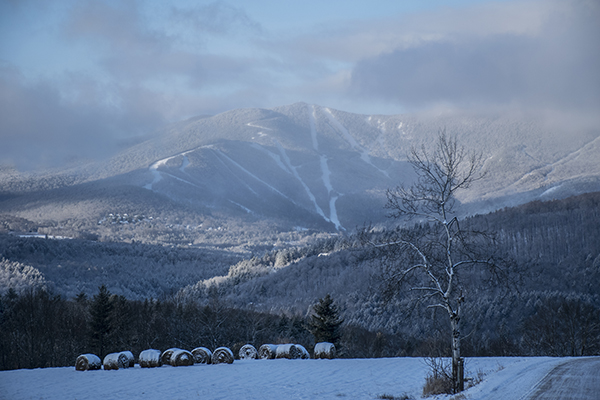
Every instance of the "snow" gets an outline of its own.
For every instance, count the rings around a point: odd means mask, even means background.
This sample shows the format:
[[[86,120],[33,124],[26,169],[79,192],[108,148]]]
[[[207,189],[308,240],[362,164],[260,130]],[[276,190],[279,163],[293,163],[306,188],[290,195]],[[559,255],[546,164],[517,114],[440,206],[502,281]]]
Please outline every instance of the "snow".
[[[329,221],[322,210],[319,206],[314,195],[311,191],[309,187],[302,179],[295,166],[293,166],[289,157],[286,152],[284,147],[278,141],[274,140],[274,142],[279,150],[283,160],[292,173],[294,177],[298,180],[303,187],[306,193],[313,204],[317,213],[323,218],[327,221]]]
[[[336,205],[335,205],[338,198],[338,196],[332,196],[330,199],[330,219],[332,223],[334,223],[337,230],[345,230],[345,229],[341,224],[338,217],[337,212]]]
[[[312,113],[309,114],[309,124],[311,132],[311,136],[313,147],[315,151],[318,151],[318,144],[317,137],[316,124],[315,119],[316,121],[316,109],[314,105],[312,107]]]
[[[322,174],[322,180],[329,197],[330,216],[326,220],[333,223],[338,231],[344,229],[339,220],[337,214],[337,210],[335,205],[336,201],[339,196],[333,194],[334,190],[330,180],[331,172],[328,165],[328,157],[324,154],[320,154],[320,166]],[[317,137],[316,122],[316,108],[313,104],[312,109],[312,113],[309,114],[309,123],[311,132],[311,136],[314,150],[319,154],[319,149]]]
[[[328,166],[327,161],[328,160],[326,155],[321,155],[320,158],[320,164],[322,172],[322,179],[325,186],[329,194],[333,191],[333,187],[331,183],[330,178],[331,173]]]
[[[220,158],[223,158],[231,164],[258,182],[264,185],[277,194],[295,204],[296,204],[294,200],[283,193],[273,186],[263,180],[245,168],[223,152],[217,149],[213,149],[213,150],[223,164],[226,165],[224,161]],[[249,185],[242,181],[241,181],[248,189],[256,195],[259,194],[254,190]]]
[[[208,365],[198,364],[186,367],[165,366],[150,369],[138,367],[109,371],[76,371],[74,367],[5,371],[0,371],[0,399],[79,399],[120,398],[157,400],[198,398],[209,399],[331,399],[374,399],[384,394],[399,397],[405,394],[415,399],[421,398],[423,384],[429,368],[422,358],[382,358],[376,359],[293,360],[282,359],[272,360],[237,360],[232,364]],[[482,382],[464,392],[466,398],[473,400],[514,399],[525,398],[540,380],[555,367],[574,358],[535,357],[530,358],[508,357],[472,358],[466,360],[467,376],[473,376],[480,372],[485,374]],[[438,396],[437,399],[446,399],[450,396]]]
[[[360,156],[363,161],[377,170],[389,178],[389,174],[372,163],[368,151],[360,146],[356,140],[349,132],[335,117],[332,112],[329,108],[325,108],[326,114],[332,124],[336,129],[341,134],[344,139],[352,148],[360,153]]]
[[[158,169],[162,166],[166,165],[167,162],[172,159],[181,156],[183,157],[182,163],[180,167],[180,171],[185,172],[185,169],[190,163],[187,155],[195,150],[188,150],[184,152],[159,160],[150,165],[149,170],[153,176],[153,181],[143,186],[146,190],[153,190],[153,186],[163,179],[160,171]],[[191,184],[190,182],[177,178],[181,181],[185,183]]]
[[[284,171],[287,173],[292,174],[292,173],[285,164],[281,161],[281,157],[278,155],[270,151],[261,145],[256,143],[252,143],[251,146],[252,147],[260,151],[265,153],[274,160],[277,165]]]

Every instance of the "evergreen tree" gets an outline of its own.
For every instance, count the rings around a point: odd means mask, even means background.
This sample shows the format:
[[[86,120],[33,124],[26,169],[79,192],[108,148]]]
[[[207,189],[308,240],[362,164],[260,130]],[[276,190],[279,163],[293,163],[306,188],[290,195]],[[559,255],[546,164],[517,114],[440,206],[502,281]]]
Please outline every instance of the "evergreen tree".
[[[340,317],[338,308],[329,294],[327,294],[324,298],[320,299],[318,303],[313,306],[312,312],[308,320],[308,329],[313,335],[315,339],[315,343],[322,342],[329,342],[339,347],[339,343],[341,336],[340,326],[345,321]]]
[[[99,357],[103,358],[109,343],[108,340],[112,327],[112,317],[113,305],[110,298],[111,294],[104,284],[99,287],[99,293],[94,296],[90,306],[90,312],[91,316],[90,325],[90,341],[91,346]]]

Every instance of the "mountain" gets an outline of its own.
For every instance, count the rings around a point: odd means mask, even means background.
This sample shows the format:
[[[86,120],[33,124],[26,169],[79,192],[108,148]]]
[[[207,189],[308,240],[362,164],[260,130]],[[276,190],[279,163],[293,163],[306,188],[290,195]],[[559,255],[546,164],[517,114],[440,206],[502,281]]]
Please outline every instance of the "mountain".
[[[165,128],[151,139],[126,149],[109,161],[81,167],[34,174],[23,174],[6,168],[0,171],[0,215],[25,219],[42,231],[54,233],[67,226],[103,236],[102,223],[111,214],[144,216],[141,220],[160,217],[165,226],[206,226],[205,221],[210,218],[212,228],[244,230],[260,221],[271,221],[276,231],[345,232],[368,221],[378,223],[385,220],[385,190],[415,179],[405,154],[414,146],[431,146],[440,130],[456,136],[461,144],[484,155],[487,177],[473,186],[459,198],[466,214],[489,211],[538,199],[547,200],[600,190],[600,129],[579,128],[551,122],[551,118],[541,116],[448,114],[360,115],[302,103],[270,109],[238,109],[210,117],[193,118]],[[112,229],[109,234],[132,239],[134,234]]]

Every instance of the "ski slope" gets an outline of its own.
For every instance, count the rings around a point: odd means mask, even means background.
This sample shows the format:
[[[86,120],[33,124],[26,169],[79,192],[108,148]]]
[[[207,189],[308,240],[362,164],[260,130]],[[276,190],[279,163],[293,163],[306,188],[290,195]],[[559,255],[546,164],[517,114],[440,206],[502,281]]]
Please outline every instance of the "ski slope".
[[[377,359],[294,360],[237,360],[231,365],[197,365],[186,367],[164,366],[152,369],[142,369],[137,365],[133,368],[114,371],[76,371],[74,367],[5,371],[0,372],[0,399],[74,399],[81,400],[123,398],[160,400],[167,399],[326,399],[376,399],[383,396],[422,398],[422,387],[429,368],[422,358],[383,358]],[[514,357],[468,358],[466,364],[467,377],[483,376],[483,381],[463,393],[467,399],[482,400],[507,399],[527,399],[539,388],[539,384],[556,368],[577,359],[569,358],[534,357],[526,358]],[[591,383],[600,387],[600,375]],[[441,395],[435,398],[445,399],[450,397]],[[594,358],[596,366],[600,359]]]

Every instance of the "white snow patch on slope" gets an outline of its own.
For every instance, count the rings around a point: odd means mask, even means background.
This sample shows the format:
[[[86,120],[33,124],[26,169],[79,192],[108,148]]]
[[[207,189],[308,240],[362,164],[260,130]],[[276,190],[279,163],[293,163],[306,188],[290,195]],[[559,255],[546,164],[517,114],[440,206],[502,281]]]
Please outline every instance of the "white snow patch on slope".
[[[249,214],[256,214],[253,211],[246,207],[238,203],[231,200],[229,200],[229,202],[237,206],[245,211]]]
[[[291,161],[284,148],[278,141],[274,139],[274,142],[279,150],[283,160],[292,173],[294,177],[298,180],[303,187],[306,193],[313,204],[317,213],[328,222],[332,222],[325,215],[323,211],[319,206],[314,195],[299,174],[296,168],[292,165]]]
[[[272,131],[273,129],[259,125],[253,122],[250,122],[246,124],[248,126],[260,129],[270,130]]]
[[[331,173],[328,166],[327,161],[327,156],[325,155],[321,155],[320,158],[320,163],[322,174],[322,180],[329,194],[333,191],[333,187],[331,183],[330,178]]]
[[[179,169],[184,172],[185,168],[189,165],[189,160],[187,154],[196,150],[197,149],[193,149],[159,160],[154,163],[150,165],[149,170],[153,176],[153,181],[150,183],[143,186],[146,190],[153,190],[153,186],[157,183],[162,179],[162,173],[157,169],[160,167],[166,165],[167,162],[172,159],[181,156],[183,157],[182,163]],[[182,181],[183,182],[193,185],[193,184],[189,182],[173,176],[173,177]]]
[[[332,112],[329,108],[324,108],[329,119],[338,132],[340,132],[345,141],[355,150],[360,153],[360,156],[363,161],[379,171],[387,177],[389,178],[389,175],[387,171],[381,169],[372,163],[369,155],[367,150],[363,148],[349,132],[335,117]]]
[[[261,183],[269,188],[281,196],[295,204],[295,202],[290,198],[268,183],[264,181],[242,166],[218,149],[214,149],[214,151],[224,158],[230,163],[235,166],[248,175],[257,181]],[[257,193],[251,189],[255,194]]]
[[[311,132],[311,135],[313,147],[315,151],[318,151],[318,146],[317,135],[315,119],[316,119],[316,109],[314,105],[312,107],[312,113],[309,113],[309,124]]]
[[[181,172],[185,172],[185,168],[190,164],[190,162],[187,156],[184,152],[182,163],[180,168],[179,168]]]
[[[345,229],[341,224],[338,217],[337,213],[336,204],[338,197],[337,195],[330,197],[330,204],[329,202],[330,210],[330,218],[331,222],[333,222],[336,228],[339,232],[340,229],[345,230]]]
[[[256,149],[262,152],[263,152],[273,159],[278,166],[287,173],[292,174],[292,173],[289,169],[282,161],[280,156],[270,151],[263,146],[259,144],[255,143],[252,143],[251,146]]]
[[[339,220],[337,215],[336,202],[338,196],[334,194],[334,190],[331,181],[331,172],[328,165],[328,159],[326,155],[320,153],[320,158],[321,178],[329,196],[329,219],[335,226],[337,230],[344,229]],[[316,108],[313,104],[311,113],[309,113],[309,123],[311,131],[311,136],[314,150],[319,153],[316,125],[315,121],[316,119]]]

